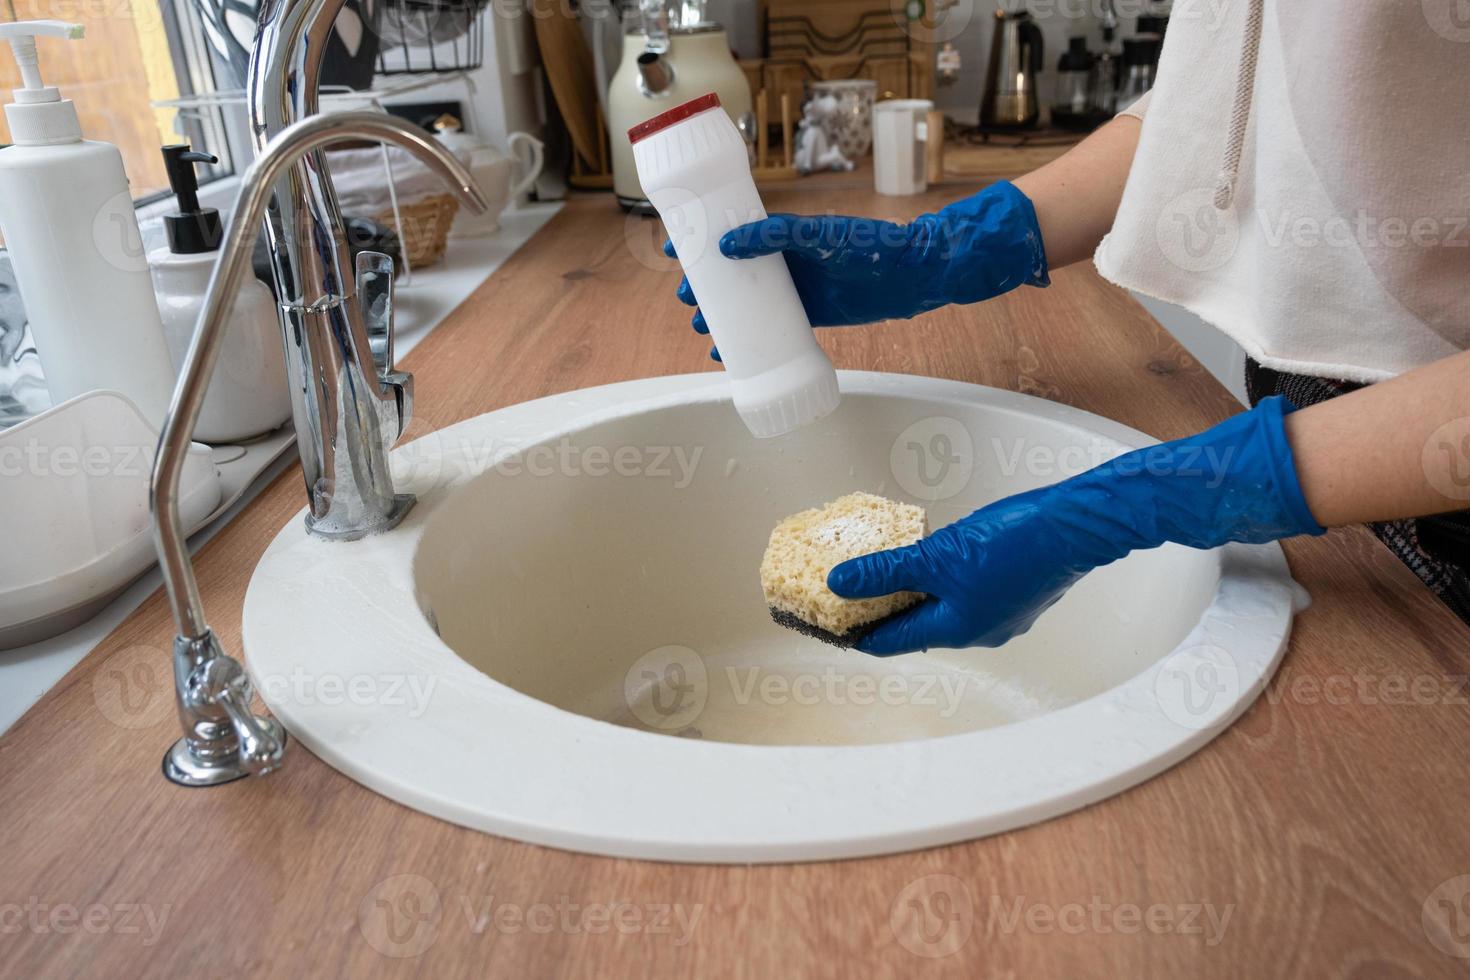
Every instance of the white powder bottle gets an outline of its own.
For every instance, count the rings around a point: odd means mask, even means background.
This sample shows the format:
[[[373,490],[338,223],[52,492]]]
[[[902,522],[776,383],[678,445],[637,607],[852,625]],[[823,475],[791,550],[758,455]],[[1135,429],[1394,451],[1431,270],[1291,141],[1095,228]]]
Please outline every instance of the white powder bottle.
[[[717,244],[727,231],[767,216],[750,172],[745,142],[713,92],[663,112],[629,130],[640,182],[663,222],[698,301],[731,383],[734,405],[753,435],[763,438],[781,435],[831,413],[840,401],[835,369],[817,342],[783,257],[779,254],[750,259],[729,259],[722,255]]]

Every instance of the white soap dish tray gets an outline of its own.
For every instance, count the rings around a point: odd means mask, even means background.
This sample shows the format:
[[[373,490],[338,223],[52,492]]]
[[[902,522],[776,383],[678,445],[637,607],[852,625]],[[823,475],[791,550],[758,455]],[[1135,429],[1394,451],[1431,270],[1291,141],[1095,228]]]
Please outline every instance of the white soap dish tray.
[[[113,391],[93,391],[56,406],[0,434],[0,562],[0,649],[9,649],[55,635],[91,617],[114,596],[156,562],[148,499],[158,434],[129,397]],[[185,525],[191,532],[210,520],[223,498],[222,486],[208,446],[193,444],[184,467],[180,503]]]

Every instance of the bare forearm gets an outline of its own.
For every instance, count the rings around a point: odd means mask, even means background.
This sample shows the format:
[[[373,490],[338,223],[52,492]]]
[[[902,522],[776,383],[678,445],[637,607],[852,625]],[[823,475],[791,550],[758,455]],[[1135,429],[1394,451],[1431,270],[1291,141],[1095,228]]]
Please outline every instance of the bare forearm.
[[[1470,350],[1342,397],[1304,409],[1287,417],[1287,432],[1308,506],[1319,523],[1328,526],[1420,516],[1470,508],[1470,354]]]
[[[1138,142],[1141,121],[1131,116],[1120,116],[1109,122],[1062,156],[1013,182],[1033,202],[1046,250],[1048,266],[1053,270],[1090,257],[1114,220]]]

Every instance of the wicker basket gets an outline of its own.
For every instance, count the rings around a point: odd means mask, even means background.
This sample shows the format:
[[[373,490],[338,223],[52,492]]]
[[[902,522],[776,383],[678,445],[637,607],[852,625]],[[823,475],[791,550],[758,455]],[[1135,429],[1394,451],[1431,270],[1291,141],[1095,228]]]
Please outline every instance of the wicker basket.
[[[412,268],[422,268],[437,262],[444,254],[450,229],[459,207],[457,198],[449,194],[427,196],[409,203],[400,202],[398,216],[390,208],[373,216],[375,221],[391,229],[398,235],[403,252]]]

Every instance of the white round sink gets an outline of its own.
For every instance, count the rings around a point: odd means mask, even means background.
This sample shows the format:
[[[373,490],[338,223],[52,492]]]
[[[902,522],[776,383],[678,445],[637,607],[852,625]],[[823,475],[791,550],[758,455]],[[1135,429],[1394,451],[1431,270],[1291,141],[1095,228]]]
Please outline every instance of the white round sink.
[[[348,544],[310,539],[297,519],[278,535],[253,576],[243,616],[247,663],[265,701],[300,742],[350,777],[402,803],[454,822],[527,841],[610,855],[690,861],[794,861],[866,855],[939,844],[1018,827],[1111,795],[1155,774],[1204,745],[1252,702],[1276,667],[1291,625],[1293,589],[1279,547],[1159,548],[1093,572],[1040,619],[1031,631],[997,650],[936,651],[880,660],[825,645],[771,623],[757,574],[768,532],[782,517],[859,489],[926,506],[936,529],[997,498],[1058,480],[1151,440],[1130,428],[1042,400],[966,384],[907,376],[842,372],[843,406],[823,422],[774,441],[750,438],[718,373],[628,382],[518,405],[439,431],[396,452],[395,476],[420,502],[396,531]]]

